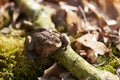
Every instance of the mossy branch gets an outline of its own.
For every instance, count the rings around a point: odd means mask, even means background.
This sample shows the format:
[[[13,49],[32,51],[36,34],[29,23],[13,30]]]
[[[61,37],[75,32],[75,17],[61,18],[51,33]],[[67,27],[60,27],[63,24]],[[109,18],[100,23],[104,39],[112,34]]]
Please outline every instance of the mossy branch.
[[[55,27],[55,26],[52,21],[51,18],[51,17],[53,10],[51,8],[41,5],[40,5],[36,2],[33,0],[15,0],[17,4],[18,4],[21,9],[27,16],[32,18],[32,23],[33,21],[34,25],[50,29],[56,30]]]
[[[67,71],[69,71],[80,80],[86,80],[84,79],[91,76],[97,79],[98,80],[110,80],[108,79],[113,80],[119,80],[117,76],[107,71],[103,71],[98,69],[91,65],[87,62],[75,52],[73,50],[69,45],[68,48],[66,50],[58,51],[58,53],[55,53],[54,56],[55,56],[54,58],[67,69],[69,70]]]

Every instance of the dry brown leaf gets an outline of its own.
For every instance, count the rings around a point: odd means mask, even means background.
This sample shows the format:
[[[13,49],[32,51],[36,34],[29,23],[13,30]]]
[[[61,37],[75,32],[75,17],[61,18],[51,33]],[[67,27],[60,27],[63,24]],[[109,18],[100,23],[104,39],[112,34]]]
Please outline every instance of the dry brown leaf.
[[[66,2],[68,0],[44,0],[47,1],[54,3],[58,3],[62,1]]]
[[[117,12],[119,12],[118,5],[120,2],[119,0],[106,0],[107,11],[108,15],[109,13],[111,17],[115,19],[118,17],[119,13]]]
[[[9,0],[0,0],[0,7],[6,4],[6,2],[7,4]]]
[[[107,23],[104,18],[100,18],[98,21],[98,25],[102,30],[106,25],[107,27]]]
[[[78,8],[74,6],[68,5],[67,3],[61,2],[59,3],[62,9],[66,11],[66,18],[67,28],[68,34],[73,35],[83,31],[82,26],[81,19],[77,14]]]
[[[118,17],[120,10],[119,11],[119,6],[120,0],[99,0],[100,5],[101,5],[102,9],[106,14],[107,12],[107,16],[108,14],[110,18],[116,19]]]
[[[119,16],[120,16],[120,0],[112,0],[114,1],[113,4],[115,8],[116,9]]]
[[[65,21],[66,15],[65,17],[66,12],[64,10],[60,10],[56,12],[55,15],[52,16],[52,19],[55,24],[57,28],[61,26],[65,25]],[[59,14],[59,15],[58,16],[58,14]]]
[[[97,56],[95,54],[94,50],[90,49],[88,49],[87,52],[87,59],[88,57],[87,61],[91,63],[96,63],[97,61]]]
[[[67,17],[66,18],[67,24],[67,28],[68,34],[73,35],[83,31],[80,17],[78,17],[76,13],[72,12],[67,12]]]
[[[82,2],[86,8],[87,6],[91,11],[95,13],[98,19],[102,17],[103,16],[102,12],[100,12],[98,7],[95,5],[91,3],[90,3],[86,0],[82,0]]]
[[[57,65],[59,64],[55,63],[52,65],[52,66],[45,70],[43,75],[42,78],[44,78],[46,80],[47,78],[47,80],[51,77],[49,76],[55,76],[60,78],[60,74],[64,73],[65,72],[67,71],[63,68]]]
[[[103,13],[106,13],[106,16],[109,16],[109,18],[117,19],[118,16],[120,16],[120,0],[98,0],[99,2],[100,8],[101,8]]]
[[[67,3],[70,5],[76,6],[80,6],[81,5],[82,7],[81,0],[67,0]]]
[[[85,46],[90,48],[94,50],[96,57],[99,53],[99,55],[104,55],[107,49],[107,47],[101,42],[97,41],[97,36],[93,34],[87,33],[89,34],[86,34],[76,40]]]
[[[76,47],[75,51],[86,60],[89,61],[87,62],[94,64],[92,63],[96,63],[97,59],[97,56],[93,53],[96,53],[91,49],[87,47],[82,44],[77,40],[75,42],[75,49]]]

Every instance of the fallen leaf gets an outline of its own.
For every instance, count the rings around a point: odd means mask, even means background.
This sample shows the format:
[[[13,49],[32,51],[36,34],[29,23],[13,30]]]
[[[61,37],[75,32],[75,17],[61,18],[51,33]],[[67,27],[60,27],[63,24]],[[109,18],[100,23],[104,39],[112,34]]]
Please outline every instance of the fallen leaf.
[[[68,0],[44,0],[46,1],[54,3],[58,3],[63,1],[66,2]]]
[[[9,0],[0,0],[0,7],[6,4],[6,2],[7,4]]]
[[[63,77],[63,76],[60,76],[62,73],[65,73],[66,71],[65,69],[59,66],[59,67],[57,63],[54,63],[52,66],[45,70],[43,75],[42,78],[44,78],[45,80],[47,79],[48,80],[50,78],[50,76],[55,76],[60,78],[60,77]],[[65,77],[65,76],[64,77]]]
[[[114,2],[113,3],[113,7],[114,5],[116,12],[117,10],[117,12],[120,17],[120,0],[113,0]]]
[[[98,1],[103,1],[103,4],[100,6],[104,5],[104,7],[103,7],[105,11],[106,14],[107,12],[107,15],[111,18],[116,19],[119,13],[117,12],[119,12],[118,9],[118,5],[119,3],[117,2],[120,2],[119,0],[100,0]]]
[[[107,49],[107,48],[104,43],[97,41],[97,36],[93,34],[87,33],[89,34],[86,34],[76,40],[85,46],[90,48],[94,50],[96,57],[99,53],[99,55],[104,55]]]
[[[89,8],[91,11],[95,13],[98,19],[102,17],[103,16],[102,12],[100,12],[99,8],[95,5],[91,3],[88,2],[88,0],[82,0],[83,5]]]
[[[79,16],[78,17],[76,13],[72,12],[68,11],[70,12],[67,12],[66,23],[67,21],[67,28],[68,34],[73,35],[79,34],[78,33],[83,31],[80,17]]]
[[[106,25],[107,27],[107,22],[104,20],[105,19],[101,17],[98,21],[98,25],[102,30]]]
[[[97,62],[97,56],[93,53],[95,53],[93,50],[88,47],[85,46],[78,41],[76,39],[75,44],[75,51],[87,61],[92,64],[93,64]]]
[[[67,27],[67,31],[69,35],[74,35],[78,34],[78,33],[83,31],[82,24],[80,16],[79,17],[77,13],[78,9],[78,8],[74,6],[72,6],[64,2],[61,2],[59,3],[62,9],[66,11],[66,19]]]

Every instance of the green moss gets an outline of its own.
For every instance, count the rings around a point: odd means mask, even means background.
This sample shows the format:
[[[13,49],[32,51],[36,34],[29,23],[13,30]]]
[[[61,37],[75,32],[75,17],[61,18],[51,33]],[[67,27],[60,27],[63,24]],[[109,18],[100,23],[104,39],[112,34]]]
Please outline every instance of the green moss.
[[[0,70],[0,77],[4,79],[5,80],[12,79],[14,74],[13,72],[12,72],[14,67],[17,62],[16,60],[15,62],[15,54],[20,53],[23,51],[23,40],[25,39],[20,38],[14,39],[13,37],[0,35],[0,65],[1,63]]]
[[[19,56],[17,59],[19,62],[17,62],[17,64],[15,66],[14,71],[13,69],[14,77],[13,79],[16,80],[36,80],[38,76],[42,75],[40,74],[42,70],[42,66],[41,68],[40,65],[37,65],[33,62],[24,58],[23,56],[22,60]],[[20,61],[20,59],[21,59],[21,60]]]
[[[99,58],[99,62],[102,61],[106,61],[106,65],[105,63],[104,65],[97,67],[102,70],[106,70],[111,72],[115,74],[116,74],[116,70],[120,65],[120,59],[116,57],[111,53],[108,57],[107,55],[103,57],[104,56],[100,56]]]
[[[120,65],[120,58],[116,59],[115,59],[110,62],[109,61],[109,65],[113,66],[114,68],[118,68]]]
[[[119,54],[119,51],[115,44],[113,42],[111,45],[112,53],[116,55],[119,55],[118,52]]]
[[[35,80],[39,75],[40,77],[40,71],[42,71],[42,67],[39,66],[41,65],[37,65],[33,62],[29,60],[23,55],[24,39],[25,38],[17,37],[6,36],[0,35],[0,80]]]
[[[66,30],[67,32],[66,23],[65,23],[61,25],[56,27],[59,32],[63,33],[64,32],[65,34]]]
[[[106,65],[103,67],[99,67],[99,69],[104,70],[106,70],[115,74],[116,73],[116,69],[114,68],[112,68],[114,67],[110,65]]]

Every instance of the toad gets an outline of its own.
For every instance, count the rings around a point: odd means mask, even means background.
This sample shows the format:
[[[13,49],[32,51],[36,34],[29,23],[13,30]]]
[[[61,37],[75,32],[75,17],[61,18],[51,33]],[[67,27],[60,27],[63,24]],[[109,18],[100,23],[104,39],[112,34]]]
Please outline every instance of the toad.
[[[27,37],[25,41],[25,53],[27,57],[33,60],[37,58],[35,57],[39,57],[40,61],[42,61],[41,64],[42,62],[45,66],[49,61],[48,58],[50,54],[51,53],[52,53],[58,50],[59,48],[64,47],[64,49],[66,49],[70,42],[69,39],[65,33],[61,34],[56,31],[51,30],[49,29],[50,30],[43,28],[36,28],[31,36],[27,36]]]

